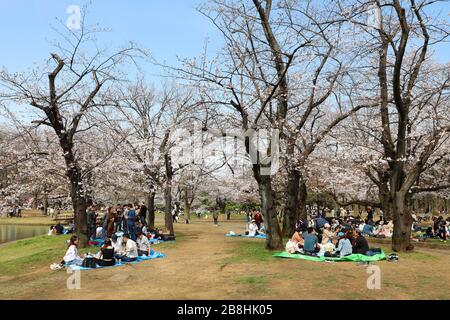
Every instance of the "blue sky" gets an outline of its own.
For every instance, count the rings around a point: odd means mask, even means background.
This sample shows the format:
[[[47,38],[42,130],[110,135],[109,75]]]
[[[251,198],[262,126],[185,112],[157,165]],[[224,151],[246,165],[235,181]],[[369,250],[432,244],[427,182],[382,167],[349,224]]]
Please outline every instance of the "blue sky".
[[[206,18],[196,11],[197,6],[203,0],[131,0],[127,1],[111,0],[96,0],[89,5],[88,24],[98,23],[100,27],[110,28],[111,32],[99,34],[100,43],[117,47],[132,41],[149,50],[158,60],[176,64],[176,56],[187,57],[198,56],[205,44],[205,40],[209,39],[210,52],[220,47],[220,38],[216,30]],[[66,22],[69,16],[66,12],[69,5],[78,5],[82,7],[87,1],[65,0],[0,0],[0,28],[2,37],[2,49],[0,53],[0,67],[5,66],[12,71],[20,71],[26,69],[36,62],[49,58],[49,53],[52,49],[52,42],[59,37],[52,27],[62,28],[57,18]]]
[[[221,36],[209,20],[196,11],[196,6],[208,0],[93,0],[89,7],[88,24],[98,23],[101,27],[110,28],[111,32],[100,35],[100,42],[115,47],[121,46],[133,41],[142,47],[149,49],[158,60],[173,64],[177,63],[176,55],[189,58],[196,56],[201,52],[207,38],[209,39],[208,53],[212,55],[221,44]],[[11,71],[22,71],[33,66],[33,63],[48,59],[52,48],[51,42],[59,37],[52,27],[62,28],[56,18],[66,21],[70,15],[66,12],[69,5],[76,5],[83,6],[87,0],[0,0],[0,30],[2,45],[0,52],[0,68],[4,66]],[[447,43],[436,48],[436,58],[442,62],[450,62],[450,45]],[[450,14],[450,2],[436,4],[435,9],[444,13],[444,17]],[[150,74],[157,73],[155,68],[147,67]],[[151,80],[158,81],[150,76]]]

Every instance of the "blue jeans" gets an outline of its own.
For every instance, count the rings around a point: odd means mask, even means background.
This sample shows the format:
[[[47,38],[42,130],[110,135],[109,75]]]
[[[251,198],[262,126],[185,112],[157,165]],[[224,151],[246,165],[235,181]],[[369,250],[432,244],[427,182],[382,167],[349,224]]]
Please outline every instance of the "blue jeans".
[[[72,265],[77,266],[81,266],[82,264],[82,260],[80,259],[76,259],[68,262],[63,263],[67,266],[71,266]]]
[[[135,227],[134,220],[132,223],[128,223],[127,225],[128,229],[128,234],[129,232],[130,236],[133,241],[136,241]]]
[[[131,262],[136,261],[137,258],[132,258],[128,257],[125,255],[116,254],[115,257],[115,258],[119,260],[119,259],[123,262]]]

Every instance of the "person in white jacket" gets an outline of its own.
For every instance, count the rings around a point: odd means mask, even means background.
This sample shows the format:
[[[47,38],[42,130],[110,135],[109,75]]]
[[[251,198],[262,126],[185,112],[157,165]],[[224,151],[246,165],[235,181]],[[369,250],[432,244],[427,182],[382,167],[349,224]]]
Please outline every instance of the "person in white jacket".
[[[125,248],[121,252],[116,254],[115,258],[123,261],[124,262],[131,262],[137,260],[138,255],[138,251],[136,242],[131,239],[129,234],[124,234],[123,237],[123,243],[125,244]]]
[[[257,234],[258,236],[258,231],[259,229],[257,225],[255,220],[253,219],[250,225],[249,226],[249,233],[248,235],[252,237],[256,236]]]
[[[141,232],[143,231],[138,231],[137,236],[136,244],[137,244],[138,251],[138,255],[141,256],[149,256],[150,254],[150,244],[148,238]]]
[[[68,266],[72,265],[76,265],[81,266],[82,262],[82,258],[78,256],[78,244],[79,240],[77,236],[72,236],[69,242],[69,246],[68,247],[65,255],[61,264]]]

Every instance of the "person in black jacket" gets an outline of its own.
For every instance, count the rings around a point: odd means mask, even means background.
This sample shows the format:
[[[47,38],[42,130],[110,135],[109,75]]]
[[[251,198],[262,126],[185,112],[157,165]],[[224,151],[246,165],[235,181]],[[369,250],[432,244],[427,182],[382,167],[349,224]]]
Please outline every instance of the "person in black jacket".
[[[139,209],[139,216],[141,223],[145,226],[147,226],[146,217],[147,219],[147,208],[143,202]]]
[[[367,251],[369,251],[369,247],[368,243],[366,239],[362,234],[360,230],[357,229],[356,232],[357,236],[354,241],[353,244],[353,253],[358,254],[366,254]]]

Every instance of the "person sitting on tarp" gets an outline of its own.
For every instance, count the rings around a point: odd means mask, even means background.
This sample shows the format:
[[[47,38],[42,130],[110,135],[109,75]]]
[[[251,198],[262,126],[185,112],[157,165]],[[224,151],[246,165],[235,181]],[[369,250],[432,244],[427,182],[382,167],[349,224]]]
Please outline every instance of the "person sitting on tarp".
[[[373,236],[373,222],[371,221],[367,221],[367,219],[363,228],[362,233],[369,236]]]
[[[301,235],[301,228],[296,228],[296,229],[293,235],[289,241],[287,242],[286,247],[285,246],[287,252],[292,254],[296,252],[301,248],[303,248],[304,242],[304,240],[302,236]]]
[[[259,234],[258,230],[259,230],[257,223],[255,219],[252,219],[250,226],[249,224],[249,228],[248,235],[252,237],[253,237]]]
[[[115,252],[121,252],[123,249],[123,238],[118,236],[116,235],[118,234],[113,234],[111,238],[111,242],[113,247],[114,247]]]
[[[64,232],[64,227],[61,225],[62,224],[58,222],[55,226],[54,228],[55,228],[57,236],[58,235],[62,235]]]
[[[150,244],[148,238],[141,232],[143,231],[139,231],[138,230],[136,243],[138,248],[138,255],[141,256],[149,256],[150,254]]]
[[[342,232],[341,231],[338,235],[339,239],[338,245],[336,249],[336,254],[337,254],[341,257],[346,256],[352,254],[352,245],[350,239],[349,241],[349,237],[351,237],[351,234],[349,233],[346,234]]]
[[[69,241],[69,244],[61,265],[67,265],[65,266],[75,265],[79,266],[81,265],[83,260],[78,254],[78,246],[79,240],[77,236],[72,236]]]
[[[50,227],[47,235],[49,236],[56,235],[56,230],[54,225],[50,226]]]
[[[138,255],[138,251],[136,242],[131,239],[129,234],[124,234],[123,239],[123,243],[125,244],[125,248],[120,252],[115,254],[115,258],[119,260],[121,260],[125,262],[131,262],[137,260]]]
[[[316,230],[318,231],[324,227],[326,223],[327,225],[328,223],[328,222],[325,218],[321,217],[319,217],[315,220]]]
[[[334,232],[332,230],[331,232],[331,227],[329,223],[325,223],[322,235],[322,239],[321,244],[324,245],[330,242],[334,242],[333,241],[336,237]]]
[[[302,234],[307,231],[308,223],[309,222],[305,219],[298,219],[296,222],[295,227],[296,231],[298,228]]]
[[[100,253],[99,251],[94,259],[95,260],[96,264],[103,267],[108,266],[114,266],[116,262],[114,256],[115,251],[111,241],[108,237],[104,243],[104,244],[101,248]]]
[[[362,255],[366,254],[367,251],[369,251],[369,246],[367,240],[362,234],[360,230],[356,230],[356,235],[357,235],[353,243],[353,245],[352,249],[353,253],[364,254]]]
[[[325,256],[328,257],[342,257],[347,256],[352,254],[352,245],[350,241],[347,237],[345,233],[339,231],[338,235],[339,239],[339,242],[335,252],[331,254],[326,252]]]
[[[304,252],[309,253],[316,253],[320,251],[319,243],[318,238],[314,231],[314,228],[310,227],[307,229],[307,233],[303,235],[304,241],[304,246],[303,248]]]

